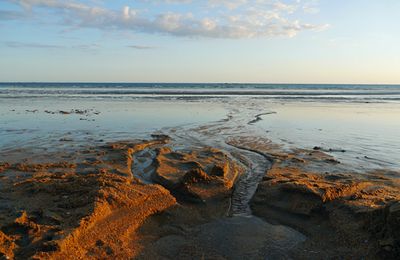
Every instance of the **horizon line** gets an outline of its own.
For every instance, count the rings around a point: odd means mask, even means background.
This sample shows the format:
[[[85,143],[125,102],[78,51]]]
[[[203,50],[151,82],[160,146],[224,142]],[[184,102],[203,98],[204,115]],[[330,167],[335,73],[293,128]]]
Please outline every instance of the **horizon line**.
[[[122,82],[114,81],[0,81],[0,84],[14,84],[18,83],[31,84],[39,84],[43,83],[48,84],[48,83],[63,84],[105,84],[103,83],[110,84],[218,84],[237,85],[241,84],[262,85],[359,85],[370,86],[375,85],[392,86],[396,86],[400,85],[400,83],[278,83],[264,82],[266,83],[260,82],[160,82],[156,81],[152,82],[148,81],[149,82],[140,82],[120,81]]]

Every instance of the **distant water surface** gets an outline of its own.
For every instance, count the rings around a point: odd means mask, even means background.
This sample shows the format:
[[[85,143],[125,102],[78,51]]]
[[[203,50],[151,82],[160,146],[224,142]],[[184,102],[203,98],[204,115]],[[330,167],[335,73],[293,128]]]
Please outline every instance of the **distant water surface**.
[[[285,100],[318,101],[324,100],[329,101],[370,102],[396,102],[400,101],[400,85],[326,85],[286,84],[204,84],[174,83],[0,83],[0,98],[24,98],[28,97],[33,98],[56,97],[69,97],[84,98],[89,97],[96,98],[114,98],[127,99],[148,96],[190,96],[208,98],[231,96],[253,96],[266,99]]]

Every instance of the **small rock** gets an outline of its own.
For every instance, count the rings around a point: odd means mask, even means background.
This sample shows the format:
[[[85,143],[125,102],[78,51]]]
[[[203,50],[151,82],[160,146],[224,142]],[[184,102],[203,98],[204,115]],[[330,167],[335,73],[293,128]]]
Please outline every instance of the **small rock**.
[[[329,158],[331,159],[326,159],[325,162],[336,164],[340,164],[340,161],[336,160],[337,159]]]

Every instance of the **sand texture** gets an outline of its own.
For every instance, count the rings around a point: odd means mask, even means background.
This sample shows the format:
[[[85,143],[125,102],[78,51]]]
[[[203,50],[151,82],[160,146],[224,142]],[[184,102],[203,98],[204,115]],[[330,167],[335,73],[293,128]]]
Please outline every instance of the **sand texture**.
[[[155,135],[149,140],[134,140],[114,142],[63,153],[57,152],[32,156],[25,154],[0,162],[0,258],[9,259],[257,259],[397,259],[400,255],[400,183],[391,171],[379,171],[356,174],[344,171],[339,162],[323,151],[298,149],[289,153],[263,139],[243,136],[229,139],[225,147],[233,147],[230,152],[208,146],[184,147],[176,145],[166,135]]]

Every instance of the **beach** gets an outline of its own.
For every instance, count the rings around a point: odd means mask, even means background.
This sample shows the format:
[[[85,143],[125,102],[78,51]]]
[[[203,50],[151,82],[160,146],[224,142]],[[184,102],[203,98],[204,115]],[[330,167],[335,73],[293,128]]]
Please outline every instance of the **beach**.
[[[318,86],[206,85],[164,85],[50,84],[2,84],[0,91],[0,257],[20,259],[32,258],[47,259],[293,259],[361,258],[366,259],[395,259],[400,256],[400,156],[399,121],[393,119],[400,115],[400,88],[395,86]]]

